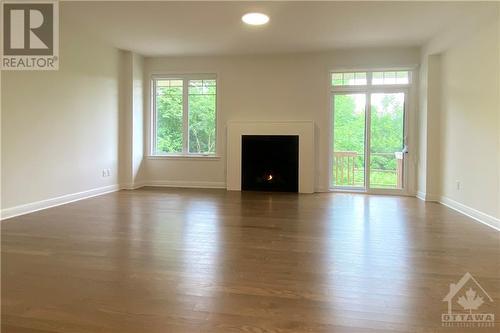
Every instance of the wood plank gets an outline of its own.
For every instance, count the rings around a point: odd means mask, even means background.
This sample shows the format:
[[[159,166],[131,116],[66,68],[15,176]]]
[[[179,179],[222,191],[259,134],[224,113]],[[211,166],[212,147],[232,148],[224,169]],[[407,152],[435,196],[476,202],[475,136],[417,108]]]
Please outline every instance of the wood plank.
[[[332,332],[346,333],[384,332],[498,332],[500,312],[500,242],[499,233],[443,206],[407,197],[323,193],[311,194],[232,192],[219,190],[142,188],[132,191],[122,191],[14,218],[1,222],[2,280],[2,332],[36,333],[61,332]],[[442,299],[448,292],[450,283],[456,283],[465,272],[470,272],[495,301],[481,306],[482,311],[496,312],[496,328],[441,328],[441,315],[447,308]]]

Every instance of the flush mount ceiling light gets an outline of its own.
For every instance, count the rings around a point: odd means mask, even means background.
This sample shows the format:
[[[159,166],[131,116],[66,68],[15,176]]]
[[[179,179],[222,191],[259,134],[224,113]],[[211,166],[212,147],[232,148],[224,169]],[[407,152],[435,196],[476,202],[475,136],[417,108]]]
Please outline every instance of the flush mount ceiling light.
[[[253,12],[255,13],[248,13],[242,16],[242,21],[247,24],[252,25],[262,25],[266,24],[269,20],[268,16],[262,13],[257,13]]]

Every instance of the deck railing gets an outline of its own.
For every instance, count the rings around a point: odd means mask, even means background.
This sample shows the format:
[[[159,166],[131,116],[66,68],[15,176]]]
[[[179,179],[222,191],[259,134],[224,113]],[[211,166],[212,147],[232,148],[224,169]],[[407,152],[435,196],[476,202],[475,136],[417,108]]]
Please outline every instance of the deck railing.
[[[364,167],[357,167],[361,163],[356,163],[356,159],[360,159],[363,155],[353,151],[335,151],[333,157],[333,171],[334,185],[341,186],[363,186],[364,171]],[[394,156],[396,163],[395,169],[381,169],[371,168],[372,175],[379,174],[394,174],[394,179],[387,180],[379,184],[374,181],[371,184],[372,187],[397,188],[402,188],[403,184],[403,153],[399,152],[393,153],[371,153],[371,156]]]
[[[356,158],[358,157],[358,153],[354,151],[339,151],[334,153],[334,184],[339,185],[350,185],[354,187],[355,183]]]

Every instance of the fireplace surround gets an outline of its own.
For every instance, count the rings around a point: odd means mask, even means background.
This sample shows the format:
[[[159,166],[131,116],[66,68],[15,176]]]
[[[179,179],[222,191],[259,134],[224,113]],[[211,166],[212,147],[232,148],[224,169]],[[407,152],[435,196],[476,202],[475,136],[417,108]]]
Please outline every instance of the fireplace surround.
[[[238,191],[242,191],[242,138],[244,135],[265,136],[298,136],[298,193],[314,193],[315,150],[314,139],[314,123],[311,121],[290,121],[286,122],[260,121],[229,121],[227,124],[227,179],[227,190]]]

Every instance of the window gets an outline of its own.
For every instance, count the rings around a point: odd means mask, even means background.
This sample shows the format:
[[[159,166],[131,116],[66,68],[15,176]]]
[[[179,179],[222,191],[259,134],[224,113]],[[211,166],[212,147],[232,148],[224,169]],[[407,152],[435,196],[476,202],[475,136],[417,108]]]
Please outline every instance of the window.
[[[389,71],[385,72],[373,72],[372,77],[372,85],[385,85],[390,84],[388,85],[399,84],[409,84],[409,71]]]
[[[332,85],[335,86],[345,86],[366,85],[367,83],[367,73],[365,72],[355,72],[351,73],[333,73],[332,76]]]
[[[331,110],[331,145],[329,149],[331,163],[329,171],[332,188],[341,189],[355,189],[370,192],[379,192],[404,193],[408,191],[407,185],[412,173],[409,168],[413,167],[408,162],[408,140],[407,131],[409,118],[408,113],[409,92],[411,92],[412,78],[410,69],[394,69],[382,70],[378,69],[372,71],[354,70],[347,72],[330,72]]]
[[[374,72],[347,72],[331,73],[331,85],[334,87],[340,87],[376,85],[406,85],[410,84],[410,71],[378,71]]]
[[[152,155],[214,155],[216,151],[216,108],[217,104],[216,91],[216,80],[215,75],[192,75],[194,76],[160,77],[152,79],[153,101],[153,116]]]

